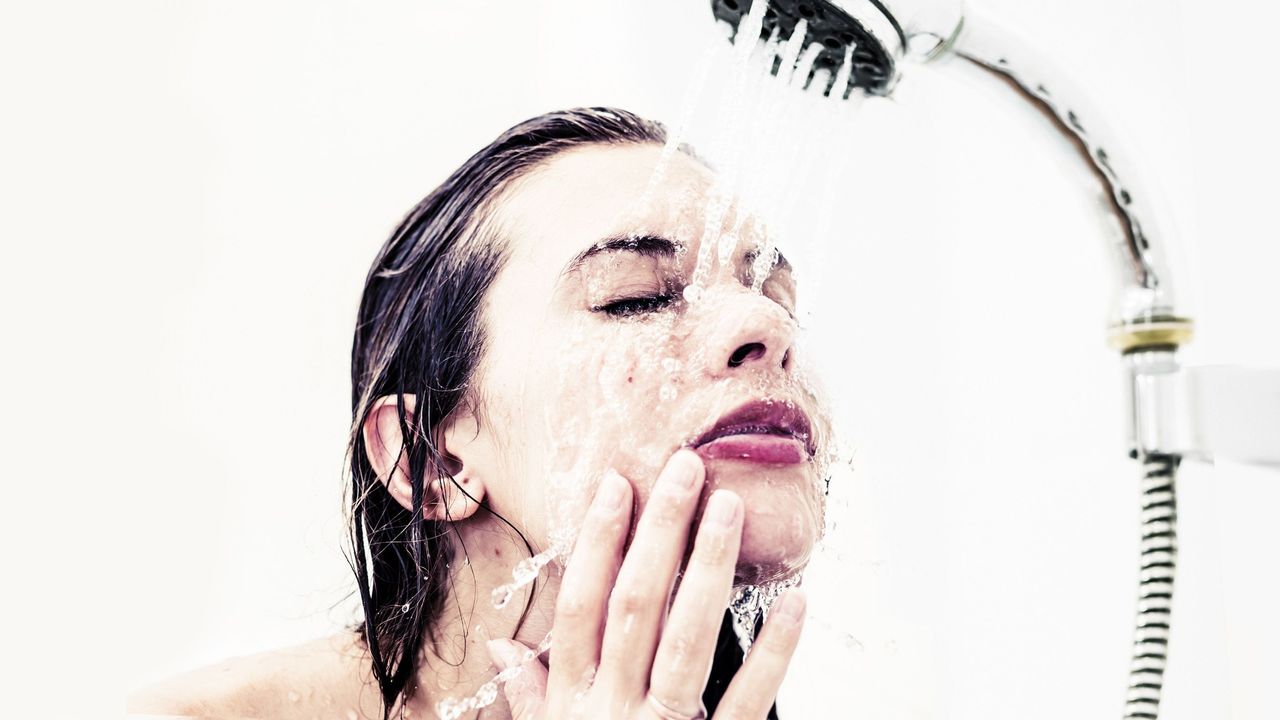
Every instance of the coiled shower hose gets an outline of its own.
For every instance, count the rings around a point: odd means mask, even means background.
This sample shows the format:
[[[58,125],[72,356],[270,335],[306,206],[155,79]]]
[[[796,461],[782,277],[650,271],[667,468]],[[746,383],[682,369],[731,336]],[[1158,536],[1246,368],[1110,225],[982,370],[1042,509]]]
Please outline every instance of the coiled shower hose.
[[[1142,519],[1139,594],[1132,662],[1124,718],[1150,720],[1157,718],[1167,658],[1177,545],[1175,477],[1181,459],[1178,455],[1148,454],[1141,457],[1144,470],[1142,485]]]

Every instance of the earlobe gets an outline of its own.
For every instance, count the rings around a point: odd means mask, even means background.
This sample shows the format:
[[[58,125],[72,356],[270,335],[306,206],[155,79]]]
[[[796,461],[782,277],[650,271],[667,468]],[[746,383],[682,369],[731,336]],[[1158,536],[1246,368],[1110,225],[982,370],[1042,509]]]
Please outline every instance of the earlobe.
[[[367,458],[378,480],[401,506],[411,511],[413,507],[412,485],[408,456],[405,451],[396,395],[380,397],[374,404],[365,419],[362,429]],[[455,521],[470,517],[478,508],[484,493],[483,485],[459,459],[447,455],[447,447],[438,441],[437,446],[442,454],[424,469],[424,496],[422,500],[423,517],[430,520]],[[406,393],[403,397],[407,425],[413,430],[416,397]]]
[[[483,487],[480,483],[474,482],[465,476],[432,480],[428,485],[430,489],[428,497],[433,500],[430,507],[424,508],[424,517],[434,520],[447,521],[455,521],[467,518],[473,515],[479,507],[479,501],[483,496]]]

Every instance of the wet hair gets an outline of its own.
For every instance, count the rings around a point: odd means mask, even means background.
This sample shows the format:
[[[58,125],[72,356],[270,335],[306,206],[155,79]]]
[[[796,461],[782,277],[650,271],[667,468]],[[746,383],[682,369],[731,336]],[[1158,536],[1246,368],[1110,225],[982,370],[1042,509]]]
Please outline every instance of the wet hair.
[[[425,638],[439,648],[438,624],[452,580],[451,522],[424,518],[422,510],[429,473],[451,492],[468,493],[447,471],[453,462],[437,443],[440,424],[457,411],[471,412],[483,424],[481,399],[473,381],[486,345],[481,313],[485,295],[506,260],[506,242],[487,220],[509,185],[561,152],[586,145],[665,144],[667,134],[661,125],[620,109],[580,108],[541,115],[514,126],[467,160],[408,214],[379,251],[368,274],[359,307],[352,351],[352,422],[347,457],[350,484],[348,513],[349,557],[365,615],[352,629],[369,653],[382,700],[384,720],[413,695]],[[412,510],[406,510],[387,491],[369,462],[362,429],[378,398],[395,395],[412,490]],[[743,660],[726,614],[705,699],[711,711]],[[405,411],[404,395],[416,396],[415,413]],[[532,556],[533,550],[518,529],[508,523]]]

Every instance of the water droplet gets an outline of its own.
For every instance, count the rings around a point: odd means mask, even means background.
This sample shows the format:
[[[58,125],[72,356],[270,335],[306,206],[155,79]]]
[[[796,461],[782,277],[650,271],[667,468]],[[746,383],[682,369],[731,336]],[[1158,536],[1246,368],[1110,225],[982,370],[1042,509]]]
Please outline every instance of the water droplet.
[[[491,594],[492,605],[497,609],[502,609],[509,603],[514,593],[514,587],[509,584],[496,587]]]
[[[549,630],[541,642],[539,644],[537,650],[537,654],[542,654],[548,651],[552,645],[552,634]]]
[[[410,609],[410,603],[406,603],[401,606],[401,611],[404,615],[408,613]]]
[[[674,385],[670,383],[665,383],[660,389],[659,396],[662,401],[671,401],[677,397],[678,393]]]
[[[289,702],[295,703],[300,700],[300,695],[295,691],[290,690],[287,695]]]
[[[681,365],[680,361],[674,358],[667,357],[663,359],[661,363],[662,367],[666,372],[671,373],[675,372],[680,369]]]
[[[703,294],[702,288],[692,284],[685,287],[682,293],[685,300],[690,303],[696,303],[702,298]]]

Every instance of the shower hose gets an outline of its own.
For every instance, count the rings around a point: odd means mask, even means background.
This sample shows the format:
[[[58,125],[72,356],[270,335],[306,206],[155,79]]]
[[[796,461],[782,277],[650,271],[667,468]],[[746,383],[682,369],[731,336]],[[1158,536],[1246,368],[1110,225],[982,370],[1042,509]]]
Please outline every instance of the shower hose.
[[[1180,460],[1180,456],[1165,454],[1146,454],[1141,457],[1143,476],[1141,487],[1142,506],[1139,595],[1135,634],[1124,718],[1152,720],[1157,718],[1167,659],[1173,586],[1177,552],[1175,479]]]
[[[1157,720],[1165,668],[1166,669],[1177,544],[1176,523],[1175,477],[1181,458],[1178,454],[1134,451],[1131,455],[1143,465],[1140,567],[1138,612],[1124,713],[1125,720]],[[1117,158],[1104,147],[1100,134],[1087,132],[1080,115],[1049,90],[1045,83],[1017,70],[1006,56],[982,45],[999,45],[986,37],[979,37],[975,47],[956,50],[960,56],[1005,80],[1028,101],[1046,113],[1060,132],[1075,145],[1106,189],[1111,207],[1124,232],[1120,248],[1128,269],[1141,287],[1155,291],[1168,279],[1159,261],[1152,257],[1152,242],[1138,217],[1135,192],[1129,184],[1120,180]],[[1153,319],[1174,321],[1172,328],[1163,328],[1156,324],[1145,330],[1138,324],[1138,335],[1147,334],[1147,343],[1170,342],[1173,346],[1189,336],[1189,322],[1176,317],[1168,309]],[[1081,98],[1069,88],[1065,95]]]

